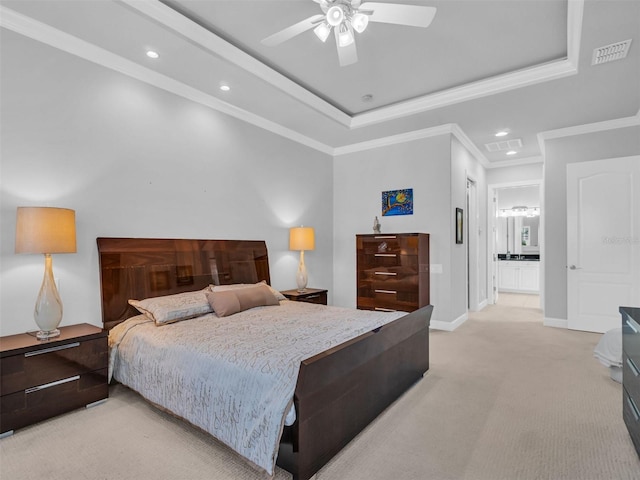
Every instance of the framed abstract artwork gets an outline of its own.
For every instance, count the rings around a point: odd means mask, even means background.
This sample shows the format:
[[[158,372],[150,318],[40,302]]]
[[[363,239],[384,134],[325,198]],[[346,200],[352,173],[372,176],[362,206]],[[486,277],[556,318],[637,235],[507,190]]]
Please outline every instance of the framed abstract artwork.
[[[455,211],[456,238],[456,244],[463,244],[463,209],[459,208],[456,208]]]
[[[413,215],[413,188],[408,189],[396,190],[382,192],[382,216],[403,215]]]

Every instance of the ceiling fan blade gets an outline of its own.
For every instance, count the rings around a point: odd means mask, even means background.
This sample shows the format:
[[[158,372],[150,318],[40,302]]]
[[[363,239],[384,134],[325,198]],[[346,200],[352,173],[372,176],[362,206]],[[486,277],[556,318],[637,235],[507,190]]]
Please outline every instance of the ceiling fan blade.
[[[313,28],[321,22],[326,16],[319,14],[310,17],[288,27],[270,36],[263,39],[261,43],[266,46],[275,46],[288,40],[304,32]]]
[[[411,26],[420,27],[428,27],[435,16],[437,9],[434,7],[373,2],[364,2],[358,9],[364,13],[372,12],[369,16],[369,21],[383,23],[387,23]]]
[[[356,63],[358,60],[357,54],[356,45],[355,41],[348,45],[343,47],[339,46],[338,30],[334,28],[336,44],[338,56],[340,66],[347,66]]]

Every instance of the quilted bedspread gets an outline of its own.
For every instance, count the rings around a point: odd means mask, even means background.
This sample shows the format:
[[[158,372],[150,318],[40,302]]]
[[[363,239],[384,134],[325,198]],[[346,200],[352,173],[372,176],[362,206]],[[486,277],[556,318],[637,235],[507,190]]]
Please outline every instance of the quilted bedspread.
[[[301,361],[399,318],[404,312],[376,312],[287,301],[282,301],[279,306],[258,307],[224,318],[211,314],[167,325],[157,326],[142,315],[127,320],[112,329],[109,336],[110,354],[110,373],[116,380],[138,392],[150,401],[163,407],[210,433],[269,474],[273,474],[285,416],[291,407]]]

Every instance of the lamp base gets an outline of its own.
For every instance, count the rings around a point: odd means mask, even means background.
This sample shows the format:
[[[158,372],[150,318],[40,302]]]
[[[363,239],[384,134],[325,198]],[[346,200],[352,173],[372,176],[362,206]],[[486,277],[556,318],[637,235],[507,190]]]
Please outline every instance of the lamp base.
[[[39,340],[47,340],[56,337],[60,335],[60,331],[59,329],[55,329],[53,330],[47,331],[41,330],[36,333],[36,338]]]

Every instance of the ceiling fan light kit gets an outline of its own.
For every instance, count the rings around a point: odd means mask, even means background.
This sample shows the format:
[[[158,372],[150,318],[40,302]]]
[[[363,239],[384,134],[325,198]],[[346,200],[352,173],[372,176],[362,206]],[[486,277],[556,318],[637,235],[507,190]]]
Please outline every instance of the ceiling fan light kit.
[[[436,8],[424,6],[370,2],[361,3],[361,0],[311,0],[320,5],[323,15],[314,15],[282,30],[262,40],[263,44],[267,46],[275,46],[311,29],[324,44],[328,38],[333,28],[335,34],[339,60],[341,67],[357,62],[357,54],[355,50],[355,38],[353,32],[363,33],[370,22],[376,22],[427,28],[432,21],[436,12]]]

